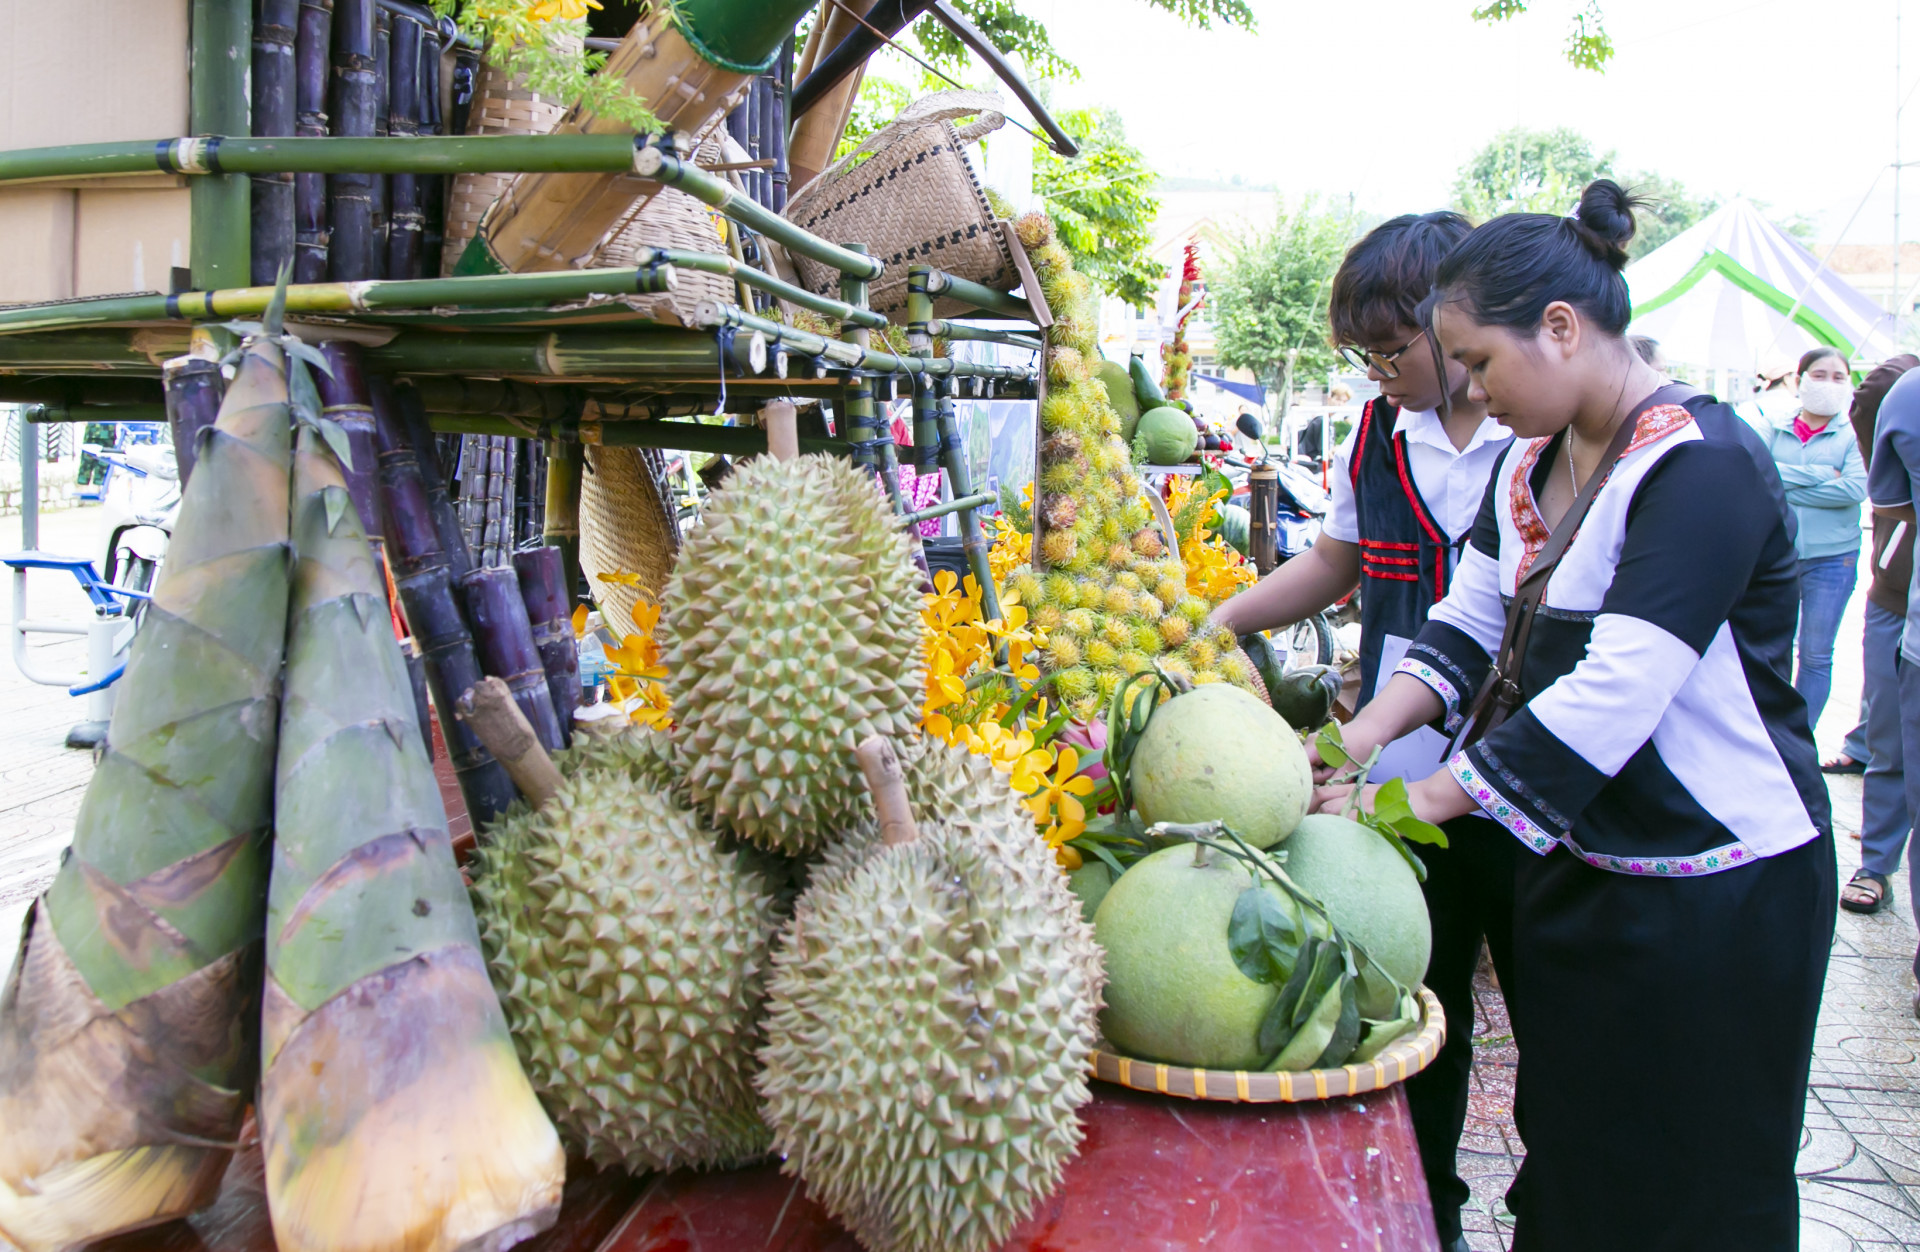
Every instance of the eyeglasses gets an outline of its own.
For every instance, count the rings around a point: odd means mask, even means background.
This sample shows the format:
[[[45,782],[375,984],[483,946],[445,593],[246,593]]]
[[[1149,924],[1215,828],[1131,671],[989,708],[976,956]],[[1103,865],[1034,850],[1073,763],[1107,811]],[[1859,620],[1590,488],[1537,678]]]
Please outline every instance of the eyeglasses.
[[[1356,370],[1364,372],[1370,369],[1376,371],[1385,379],[1394,379],[1399,376],[1398,359],[1429,332],[1424,328],[1399,348],[1389,352],[1383,352],[1351,345],[1342,345],[1337,348],[1339,355]]]

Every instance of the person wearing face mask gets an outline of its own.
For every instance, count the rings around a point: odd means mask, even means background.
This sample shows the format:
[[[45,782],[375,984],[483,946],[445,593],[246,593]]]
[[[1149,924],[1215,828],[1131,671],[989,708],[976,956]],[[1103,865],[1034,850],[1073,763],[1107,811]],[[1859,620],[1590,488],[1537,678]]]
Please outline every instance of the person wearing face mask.
[[[1440,264],[1431,324],[1448,357],[1469,369],[1469,396],[1516,435],[1499,462],[1450,589],[1387,682],[1343,729],[1345,750],[1360,757],[1424,724],[1454,735],[1447,763],[1408,788],[1415,814],[1433,823],[1481,812],[1518,840],[1512,936],[1525,1162],[1509,1194],[1515,1252],[1792,1252],[1800,1243],[1796,1162],[1838,888],[1830,809],[1805,709],[1788,673],[1798,607],[1799,560],[1772,463],[1754,455],[1729,407],[1662,379],[1624,341],[1631,305],[1623,276],[1637,202],[1613,181],[1588,186],[1574,217],[1510,213],[1481,226]],[[1317,809],[1338,812],[1354,790],[1316,760]]]
[[[1801,605],[1797,641],[1797,670],[1794,685],[1806,701],[1810,726],[1817,727],[1830,693],[1833,649],[1841,618],[1855,588],[1861,543],[1861,503],[1867,495],[1867,473],[1858,443],[1847,423],[1833,420],[1846,412],[1854,391],[1848,360],[1835,349],[1823,347],[1808,351],[1798,362],[1798,411],[1773,425],[1768,446],[1798,522],[1796,548],[1801,564]]]

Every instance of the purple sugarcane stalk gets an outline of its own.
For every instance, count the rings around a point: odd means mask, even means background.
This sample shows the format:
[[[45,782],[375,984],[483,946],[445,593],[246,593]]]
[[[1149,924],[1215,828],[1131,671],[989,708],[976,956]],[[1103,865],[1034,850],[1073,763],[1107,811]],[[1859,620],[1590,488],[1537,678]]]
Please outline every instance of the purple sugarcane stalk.
[[[184,490],[196,460],[201,432],[214,425],[224,395],[225,381],[216,362],[196,357],[185,357],[168,362],[163,371],[165,404],[170,426],[180,487]]]
[[[321,137],[327,136],[332,20],[332,0],[300,0],[295,52],[296,136]],[[295,283],[308,284],[326,281],[328,268],[329,230],[327,175],[315,173],[295,174]]]
[[[558,546],[547,546],[514,553],[513,564],[532,627],[534,640],[544,667],[555,711],[564,737],[570,742],[573,716],[582,695],[578,661],[578,648],[573,634],[564,555]]]
[[[337,0],[333,25],[333,78],[330,96],[331,134],[345,137],[373,137],[379,85],[375,59],[375,0]],[[328,175],[329,222],[328,278],[333,281],[359,281],[377,278],[374,176],[365,172]]]
[[[456,717],[454,701],[484,677],[466,621],[459,607],[447,568],[433,564],[407,576],[396,577],[396,587],[416,645],[426,663],[428,683],[458,785],[477,830],[484,831],[519,795],[502,765],[481,745],[466,722]]]
[[[542,659],[533,637],[532,626],[515,571],[509,566],[475,568],[460,580],[460,588],[483,671],[506,682],[517,703],[543,745],[550,752],[562,750],[564,743]]]
[[[300,0],[260,0],[253,27],[251,131],[255,137],[294,135],[297,120],[295,58],[296,31],[299,22]],[[251,274],[254,285],[273,285],[282,267],[292,261],[295,243],[295,176],[290,173],[253,174],[251,181]]]
[[[448,487],[448,479],[439,459],[437,442],[418,391],[411,387],[401,387],[394,390],[401,426],[418,459],[432,511],[433,523],[440,536],[440,549],[447,554],[448,565],[456,582],[474,567],[473,558]]]
[[[404,15],[393,18],[390,47],[388,134],[407,138],[419,134],[420,74],[423,44],[421,25]],[[389,209],[386,275],[389,279],[404,280],[419,278],[423,221],[420,199],[420,180],[411,174],[394,174],[388,179]]]
[[[377,544],[383,537],[380,512],[374,499],[377,474],[377,446],[371,396],[358,344],[333,339],[320,345],[331,372],[313,371],[323,408],[323,416],[339,425],[346,434],[353,464],[343,467],[348,490],[362,520],[368,538]]]

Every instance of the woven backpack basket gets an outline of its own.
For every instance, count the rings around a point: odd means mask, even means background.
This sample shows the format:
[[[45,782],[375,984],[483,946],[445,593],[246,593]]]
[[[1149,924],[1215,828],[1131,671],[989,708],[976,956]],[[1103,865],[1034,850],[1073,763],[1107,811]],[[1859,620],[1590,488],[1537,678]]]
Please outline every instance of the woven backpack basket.
[[[868,293],[872,309],[889,315],[905,310],[909,267],[923,264],[1004,292],[1018,285],[1020,276],[965,148],[1005,124],[1002,101],[994,93],[958,90],[930,94],[910,104],[900,115],[814,179],[789,204],[784,215],[795,224],[830,241],[865,243],[887,268]],[[818,294],[838,298],[840,273],[832,268],[797,255],[793,258],[802,285]],[[965,306],[941,301],[935,312],[944,316]],[[975,121],[956,127],[955,120],[971,116]]]
[[[493,59],[484,59],[477,73],[467,132],[471,135],[529,135],[549,133],[566,112],[565,104],[529,91],[521,78],[510,77]],[[460,173],[453,178],[447,204],[441,273],[451,274],[484,215],[514,179],[514,174],[488,173]]]

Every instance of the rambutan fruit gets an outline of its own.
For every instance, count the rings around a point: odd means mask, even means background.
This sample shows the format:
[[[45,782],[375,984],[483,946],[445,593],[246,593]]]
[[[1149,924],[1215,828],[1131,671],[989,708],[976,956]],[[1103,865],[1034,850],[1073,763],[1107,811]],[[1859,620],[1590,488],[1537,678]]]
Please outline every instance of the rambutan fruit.
[[[1177,649],[1185,645],[1191,636],[1192,627],[1186,619],[1176,614],[1172,614],[1161,618],[1158,624],[1158,633],[1167,647]]]
[[[1053,530],[1045,533],[1041,546],[1043,556],[1049,564],[1060,565],[1071,562],[1079,550],[1072,530]]]

